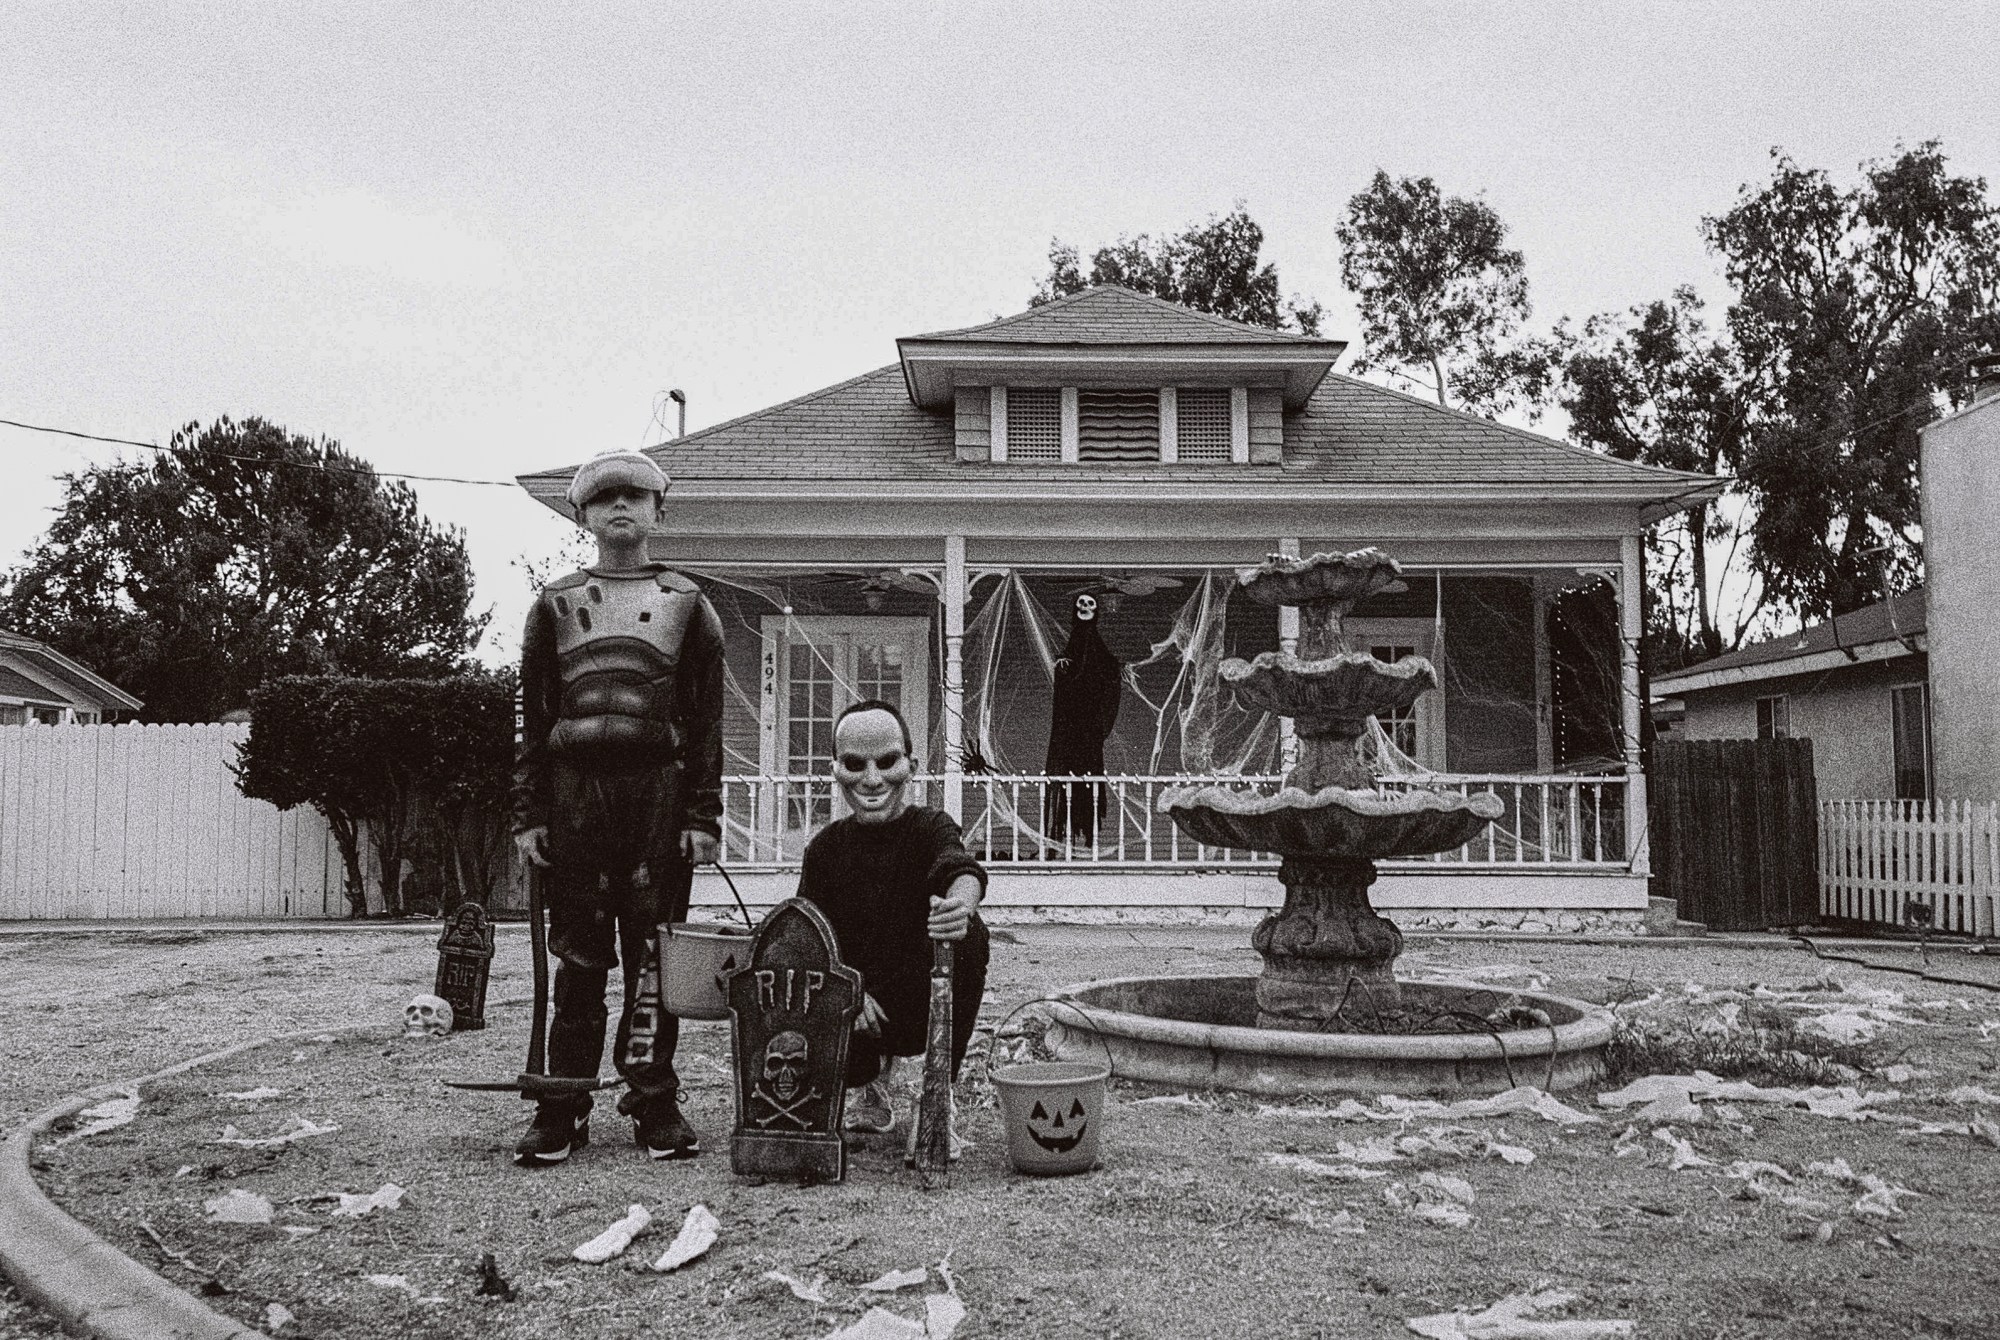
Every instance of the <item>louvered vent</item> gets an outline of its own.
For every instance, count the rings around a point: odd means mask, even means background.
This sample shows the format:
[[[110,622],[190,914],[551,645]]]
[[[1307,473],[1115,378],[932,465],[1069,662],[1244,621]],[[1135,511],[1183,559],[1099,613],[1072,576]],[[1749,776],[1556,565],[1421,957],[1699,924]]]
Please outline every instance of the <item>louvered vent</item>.
[[[1084,389],[1078,392],[1078,459],[1089,462],[1142,462],[1159,460],[1159,392],[1154,389]]]
[[[1061,461],[1061,393],[1058,388],[1012,386],[1007,389],[1006,406],[1006,453],[1008,461]]]
[[[1177,393],[1177,455],[1180,462],[1209,463],[1232,461],[1230,391],[1226,388],[1180,388]]]

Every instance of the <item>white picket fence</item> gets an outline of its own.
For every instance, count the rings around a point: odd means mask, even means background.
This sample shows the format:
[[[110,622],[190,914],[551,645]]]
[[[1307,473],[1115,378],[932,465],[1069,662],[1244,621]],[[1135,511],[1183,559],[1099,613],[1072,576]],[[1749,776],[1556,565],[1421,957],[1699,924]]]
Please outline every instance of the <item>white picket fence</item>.
[[[241,795],[231,768],[247,724],[182,726],[98,725],[0,727],[0,919],[261,918],[345,916],[347,910],[339,851],[323,819],[308,806],[285,811]]]
[[[1836,800],[1822,802],[1820,816],[1820,880],[1822,913],[1828,917],[1904,925],[1911,900],[1930,906],[1936,929],[1980,936],[1994,936],[2000,896],[2000,803],[1956,801]]]

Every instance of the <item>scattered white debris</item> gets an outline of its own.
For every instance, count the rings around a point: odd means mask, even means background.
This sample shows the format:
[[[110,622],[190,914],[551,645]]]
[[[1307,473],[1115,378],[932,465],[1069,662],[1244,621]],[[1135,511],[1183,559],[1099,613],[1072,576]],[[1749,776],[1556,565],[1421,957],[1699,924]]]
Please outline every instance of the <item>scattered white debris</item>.
[[[1697,1070],[1692,1076],[1656,1075],[1642,1077],[1620,1090],[1598,1095],[1600,1106],[1617,1108],[1677,1097],[1690,1101],[1756,1102],[1804,1108],[1815,1115],[1852,1120],[1868,1120],[1872,1108],[1901,1099],[1901,1091],[1892,1090],[1864,1092],[1853,1087],[1767,1088],[1745,1081],[1726,1081],[1708,1072]]]
[[[1724,1171],[1724,1176],[1734,1179],[1751,1180],[1769,1176],[1788,1184],[1794,1183],[1796,1178],[1780,1165],[1766,1161],[1738,1160],[1731,1163]]]
[[[1979,1114],[1975,1114],[1969,1123],[1972,1134],[1985,1140],[1996,1147],[2000,1147],[2000,1124]]]
[[[858,1286],[863,1292],[894,1292],[904,1288],[926,1283],[929,1277],[925,1267],[915,1267],[905,1270],[891,1270],[874,1280]]]
[[[268,1224],[273,1222],[275,1211],[272,1202],[263,1195],[240,1188],[233,1189],[204,1201],[204,1209],[211,1221],[244,1224]]]
[[[1500,1158],[1506,1163],[1514,1165],[1525,1165],[1533,1163],[1536,1157],[1533,1151],[1525,1147],[1503,1143],[1489,1139],[1485,1144],[1483,1152],[1487,1156]]]
[[[950,1340],[967,1315],[965,1307],[955,1292],[935,1293],[926,1296],[926,1321],[923,1332],[927,1340]]]
[[[707,1252],[718,1238],[720,1222],[704,1204],[696,1204],[689,1210],[678,1233],[661,1257],[654,1262],[652,1268],[659,1272],[672,1271]]]
[[[283,1090],[268,1086],[259,1087],[242,1091],[229,1091],[216,1093],[214,1096],[234,1101],[245,1102],[258,1102],[282,1096]]]
[[[1749,1124],[1741,1110],[1732,1104],[1726,1103],[1717,1103],[1713,1109],[1716,1119],[1729,1128],[1745,1135],[1754,1134],[1754,1128]]]
[[[393,1183],[384,1183],[375,1191],[365,1195],[338,1193],[339,1204],[331,1211],[332,1217],[364,1217],[377,1210],[392,1211],[399,1208],[406,1190]]]
[[[281,1227],[282,1232],[294,1238],[315,1235],[322,1230],[316,1226],[304,1226],[286,1225]]]
[[[1827,1161],[1817,1161],[1807,1165],[1806,1172],[1844,1184],[1861,1187],[1865,1193],[1850,1208],[1850,1213],[1859,1216],[1886,1219],[1901,1217],[1900,1199],[1923,1194],[1907,1188],[1891,1185],[1875,1174],[1857,1173],[1843,1157]]]
[[[295,1314],[283,1305],[276,1302],[269,1302],[265,1310],[264,1319],[265,1330],[275,1333],[296,1320]]]
[[[1310,1175],[1334,1180],[1357,1181],[1384,1177],[1388,1174],[1375,1169],[1365,1168],[1351,1164],[1332,1164],[1309,1156],[1283,1153],[1267,1153],[1265,1157],[1268,1163]]]
[[[1670,1165],[1670,1171],[1678,1171],[1690,1168],[1715,1166],[1713,1161],[1699,1154],[1691,1144],[1676,1134],[1671,1127],[1659,1127],[1652,1132],[1655,1138],[1669,1145],[1674,1150]]]
[[[1638,1122],[1649,1125],[1694,1124],[1704,1121],[1704,1113],[1701,1106],[1689,1098],[1676,1095],[1664,1095],[1645,1105],[1632,1115]]]
[[[1206,1104],[1192,1095],[1184,1094],[1161,1095],[1132,1101],[1127,1106],[1174,1107],[1202,1110],[1206,1108]]]
[[[1876,1072],[1882,1079],[1891,1084],[1906,1085],[1917,1079],[1932,1077],[1934,1071],[1927,1069],[1922,1069],[1905,1064],[1892,1064]]]
[[[179,1179],[191,1175],[195,1170],[194,1165],[185,1165],[180,1165],[173,1175],[173,1179]]]
[[[575,1248],[572,1253],[574,1258],[587,1263],[596,1264],[611,1260],[623,1253],[637,1235],[651,1225],[652,1215],[642,1204],[634,1203],[629,1205],[627,1214],[607,1227],[603,1232]]]
[[[222,1136],[214,1142],[248,1148],[259,1148],[280,1146],[311,1137],[337,1132],[341,1128],[332,1124],[321,1126],[302,1116],[295,1115],[289,1125],[271,1136],[256,1138],[247,1137],[232,1124],[225,1125]]]
[[[1612,1153],[1614,1157],[1622,1158],[1643,1152],[1638,1129],[1635,1125],[1628,1124],[1614,1142]]]
[[[377,1287],[406,1293],[417,1302],[431,1304],[443,1303],[447,1300],[441,1296],[424,1296],[404,1275],[370,1274],[363,1277],[366,1282]]]
[[[1417,1178],[1416,1185],[1420,1188],[1429,1188],[1459,1204],[1470,1205],[1476,1198],[1474,1190],[1467,1180],[1453,1176],[1426,1171]]]
[[[2000,1106],[2000,1095],[1974,1085],[1965,1085],[1953,1089],[1942,1096],[1949,1102]]]
[[[1358,1142],[1336,1141],[1335,1151],[1339,1157],[1355,1164],[1383,1164],[1403,1161],[1405,1156],[1392,1146],[1387,1137],[1378,1137]]]
[[[1472,1216],[1466,1208],[1475,1198],[1471,1185],[1462,1179],[1425,1172],[1411,1185],[1393,1181],[1382,1192],[1384,1203],[1418,1220],[1454,1228],[1471,1225]]]
[[[828,1333],[821,1340],[928,1340],[925,1326],[898,1316],[880,1308],[870,1308],[857,1322]]]
[[[826,1275],[822,1273],[809,1282],[782,1272],[773,1270],[764,1272],[763,1279],[785,1285],[795,1297],[802,1301],[819,1305],[827,1301],[825,1295]]]
[[[1347,1098],[1334,1107],[1260,1105],[1256,1114],[1263,1119],[1405,1122],[1424,1118],[1446,1121],[1526,1114],[1567,1125],[1598,1123],[1599,1117],[1570,1107],[1537,1087],[1521,1086],[1490,1097],[1466,1099],[1448,1103],[1427,1099],[1410,1099],[1391,1094],[1378,1096],[1375,1108]]]
[[[1802,1027],[1808,1028],[1842,1045],[1853,1045],[1871,1040],[1881,1032],[1882,1022],[1851,1008],[1844,1008],[1823,1014],[1806,1017],[1800,1021]]]
[[[1552,1290],[1510,1296],[1475,1314],[1461,1310],[1406,1320],[1409,1331],[1432,1340],[1611,1340],[1636,1334],[1636,1322],[1625,1319],[1545,1321],[1532,1320],[1533,1314],[1573,1303],[1575,1295],[1564,1291]]]
[[[141,1098],[134,1092],[126,1091],[124,1096],[104,1101],[84,1109],[76,1115],[89,1121],[56,1141],[55,1145],[62,1145],[131,1123],[136,1117]]]
[[[1455,1228],[1468,1227],[1472,1221],[1472,1215],[1460,1206],[1438,1202],[1418,1202],[1410,1208],[1409,1213],[1418,1220]]]
[[[1400,1114],[1392,1112],[1377,1112],[1350,1098],[1331,1108],[1315,1105],[1284,1106],[1260,1104],[1256,1114],[1259,1119],[1274,1119],[1307,1121],[1334,1120],[1342,1121],[1369,1120],[1385,1122],[1400,1121],[1404,1119]]]

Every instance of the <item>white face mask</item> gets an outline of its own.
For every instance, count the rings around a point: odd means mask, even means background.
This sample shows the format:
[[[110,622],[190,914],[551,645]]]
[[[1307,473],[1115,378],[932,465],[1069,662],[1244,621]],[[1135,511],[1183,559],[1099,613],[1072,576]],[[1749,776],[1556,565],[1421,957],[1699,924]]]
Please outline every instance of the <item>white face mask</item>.
[[[1076,619],[1080,622],[1092,622],[1096,616],[1098,605],[1097,598],[1089,594],[1081,594],[1076,597],[1075,604],[1075,611]]]
[[[915,766],[904,746],[903,733],[896,719],[884,711],[870,710],[842,719],[835,736],[834,776],[855,818],[862,823],[885,822],[899,815],[905,806],[905,792]]]

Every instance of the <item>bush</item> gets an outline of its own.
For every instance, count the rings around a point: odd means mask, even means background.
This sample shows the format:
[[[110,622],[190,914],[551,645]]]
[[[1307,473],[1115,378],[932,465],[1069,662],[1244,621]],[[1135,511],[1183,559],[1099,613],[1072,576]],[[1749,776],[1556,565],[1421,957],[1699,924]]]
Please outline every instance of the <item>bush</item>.
[[[377,862],[385,908],[393,914],[407,910],[402,869],[407,858],[414,871],[413,889],[427,902],[486,901],[504,868],[513,746],[515,679],[511,673],[470,673],[442,679],[375,680],[303,675],[267,681],[252,697],[251,734],[239,751],[239,787],[245,794],[285,808],[311,803],[327,820],[342,853],[350,909],[357,917],[367,912],[360,839],[365,832]]]

